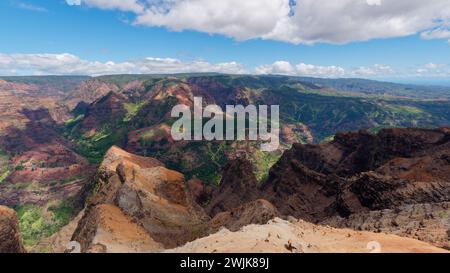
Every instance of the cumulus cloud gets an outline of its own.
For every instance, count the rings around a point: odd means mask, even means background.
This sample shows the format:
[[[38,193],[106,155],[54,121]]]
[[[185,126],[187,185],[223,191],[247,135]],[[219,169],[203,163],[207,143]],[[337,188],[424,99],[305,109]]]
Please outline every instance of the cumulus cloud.
[[[140,13],[144,11],[144,7],[136,0],[66,0],[66,1],[68,5],[77,6],[84,4],[91,7],[95,7],[103,9],[115,9],[123,11],[127,11],[131,12]]]
[[[321,66],[310,64],[301,63],[296,65],[293,65],[286,61],[277,61],[270,65],[266,65],[258,66],[255,70],[257,74],[274,74],[287,75],[306,76],[330,78],[349,77],[377,77],[391,75],[395,73],[391,67],[387,65],[376,64],[368,67],[359,67],[352,69],[346,69],[340,66],[333,65],[329,66]]]
[[[301,64],[296,65],[296,67],[298,74],[308,76],[329,77],[341,77],[345,75],[345,69],[341,67],[337,66],[317,66],[309,64],[299,63]]]
[[[270,65],[265,65],[257,66],[255,70],[257,74],[274,74],[291,75],[295,75],[297,71],[296,71],[295,67],[288,62],[286,61],[277,61]]]
[[[394,74],[394,70],[389,65],[375,64],[375,65],[368,67],[363,66],[352,70],[350,73],[354,76],[360,77],[381,76],[391,75]]]
[[[240,40],[257,38],[277,40],[298,44],[312,44],[320,42],[341,44],[356,41],[363,41],[380,38],[401,37],[421,33],[424,39],[445,39],[449,38],[447,27],[450,21],[450,6],[447,0],[341,0],[337,1],[321,0],[225,0],[218,1],[203,0],[65,0],[69,5],[86,5],[106,9],[115,9],[134,12],[136,15],[135,24],[165,27],[174,31],[193,30],[209,33],[220,34]]]
[[[415,74],[414,76],[419,77],[425,76],[426,77],[449,77],[450,75],[450,70],[448,66],[449,65],[444,64],[430,63],[423,65],[416,69]]]
[[[428,40],[435,39],[448,39],[448,43],[450,44],[450,27],[440,27],[430,30],[426,31],[421,33],[421,37],[424,39]]]
[[[164,26],[176,31],[180,31],[186,29],[191,29],[204,32],[221,34],[241,40],[261,37],[271,32],[281,19],[289,15],[291,8],[288,0],[224,0],[220,1],[200,0],[168,0],[166,1],[156,1],[142,14],[137,17],[136,23],[151,26]]]
[[[230,62],[214,64],[200,60],[188,62],[184,62],[180,60],[171,58],[147,58],[122,62],[116,62],[110,61],[106,62],[92,61],[84,60],[72,54],[0,54],[0,74],[6,75],[13,74],[31,74],[40,75],[44,74],[61,75],[94,75],[92,76],[111,74],[159,74],[199,72],[213,72],[233,74],[239,74],[246,73],[245,67],[237,62]]]

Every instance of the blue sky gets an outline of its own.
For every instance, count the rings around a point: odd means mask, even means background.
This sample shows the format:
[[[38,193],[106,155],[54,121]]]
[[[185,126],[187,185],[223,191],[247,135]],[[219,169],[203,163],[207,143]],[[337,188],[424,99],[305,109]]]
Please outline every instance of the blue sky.
[[[0,74],[81,74],[85,65],[87,74],[131,73],[166,72],[165,62],[169,63],[168,72],[178,72],[177,68],[183,66],[179,72],[186,72],[186,66],[193,70],[216,70],[220,72],[285,74],[330,77],[359,77],[407,81],[450,82],[450,45],[445,32],[448,22],[438,25],[425,24],[425,20],[434,20],[429,11],[424,12],[423,28],[418,22],[405,22],[405,24],[418,25],[417,29],[383,33],[374,28],[373,24],[365,26],[366,30],[351,26],[340,27],[330,36],[321,24],[312,23],[319,30],[310,33],[300,32],[268,31],[258,28],[259,21],[239,23],[240,17],[214,22],[215,18],[197,22],[191,17],[176,19],[176,8],[189,12],[189,6],[178,6],[166,3],[164,13],[147,15],[148,12],[126,6],[102,6],[102,0],[75,1],[75,5],[69,5],[65,0],[2,0],[0,4],[0,55]],[[70,55],[61,59],[68,60],[69,65],[75,63],[81,67],[76,70],[66,70],[61,63],[53,64],[51,59],[65,53]],[[147,70],[137,71],[132,67],[127,71],[124,62],[148,66]],[[376,0],[366,0],[367,9],[385,4]],[[102,67],[109,62],[122,67],[109,70]],[[313,6],[307,6],[312,15],[317,13]],[[328,16],[339,10],[323,11]],[[295,27],[303,23],[298,20],[293,23]],[[146,58],[150,58],[147,64],[141,61]],[[175,20],[169,17],[170,13],[174,13]],[[376,33],[371,37],[366,31]],[[435,1],[437,9],[441,1]],[[422,11],[420,6],[413,12]],[[243,29],[235,30],[236,24]],[[431,31],[439,30],[438,36]],[[283,12],[280,1],[280,14]],[[225,28],[226,23],[233,27]],[[344,0],[349,1],[366,1],[362,0]],[[355,24],[360,24],[355,17]],[[186,0],[193,2],[203,0]],[[226,13],[227,7],[222,7]],[[404,16],[400,11],[398,16]]]

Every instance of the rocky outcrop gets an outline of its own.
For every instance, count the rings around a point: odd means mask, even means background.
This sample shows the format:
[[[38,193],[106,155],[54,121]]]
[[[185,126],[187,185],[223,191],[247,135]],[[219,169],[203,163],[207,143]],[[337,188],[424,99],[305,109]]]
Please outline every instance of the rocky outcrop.
[[[94,194],[90,199],[89,206],[95,206],[109,204],[117,207],[137,223],[156,241],[167,247],[174,247],[195,239],[205,234],[209,217],[190,199],[186,189],[184,176],[177,172],[167,169],[158,160],[132,155],[116,147],[112,147],[108,152],[99,170],[98,177],[98,183]]]
[[[91,103],[100,98],[106,95],[111,91],[116,92],[120,91],[116,85],[109,83],[96,79],[91,79],[83,82],[65,98],[65,102],[70,109],[74,109],[80,102]]]
[[[321,145],[307,145],[295,144],[291,150],[286,153],[286,157],[294,158],[300,161],[309,169],[325,174],[335,174],[344,177],[349,177],[359,173],[377,169],[389,161],[395,158],[409,158],[425,154],[429,149],[436,150],[436,147],[449,142],[449,129],[438,129],[434,130],[418,129],[386,129],[375,135],[364,131],[345,133],[337,133],[332,143]]]
[[[313,221],[321,221],[336,214],[347,218],[350,214],[387,209],[394,209],[403,205],[446,202],[450,201],[450,165],[447,160],[450,156],[450,130],[445,128],[436,130],[416,129],[385,129],[375,136],[364,131],[354,133],[338,134],[331,143],[323,145],[294,145],[292,149],[286,152],[280,160],[271,170],[268,181],[262,188],[265,197],[277,207],[281,213]]]
[[[271,170],[271,176],[266,184],[262,186],[263,195],[277,207],[283,215],[288,215],[311,221],[318,219],[322,219],[328,216],[334,208],[338,197],[340,184],[345,183],[342,179],[333,175],[326,175],[308,168],[300,161],[285,154],[283,158]]]
[[[187,184],[188,189],[191,196],[191,199],[201,206],[203,206],[207,204],[211,198],[214,188],[210,185],[205,185],[202,181],[195,177],[194,177],[188,181]]]
[[[242,158],[239,158],[234,160],[229,161],[224,168],[221,182],[219,187],[213,192],[211,200],[207,208],[207,210],[212,217],[221,212],[228,211],[246,203],[258,199],[259,195],[258,189],[258,183],[253,171],[253,166],[249,161]]]
[[[93,102],[86,111],[85,117],[81,123],[80,128],[82,132],[87,132],[91,135],[95,134],[95,132],[103,126],[101,125],[109,124],[113,127],[117,122],[121,122],[125,116],[127,112],[125,108],[125,103],[127,103],[128,99],[127,97],[119,93],[113,92],[109,92],[108,94]]]
[[[130,132],[127,137],[127,143],[126,150],[134,153],[142,151],[156,152],[161,150],[166,151],[171,149],[174,145],[174,141],[171,135],[171,128],[168,124],[165,123],[147,128],[145,128]]]
[[[448,253],[448,251],[438,248],[426,243],[412,239],[399,237],[394,235],[355,231],[347,229],[337,229],[329,227],[315,225],[304,221],[294,221],[288,222],[277,218],[264,225],[249,225],[236,232],[223,229],[216,233],[207,237],[196,240],[178,248],[165,251],[171,253]]]
[[[219,229],[225,228],[231,231],[239,231],[242,227],[253,224],[265,225],[268,221],[280,216],[278,211],[270,202],[260,199],[255,201],[247,203],[243,205],[228,211],[217,214],[210,222],[211,233],[217,232]]]
[[[20,235],[19,226],[17,218],[15,211],[6,207],[0,206],[0,253],[21,253],[26,252],[22,244]]]
[[[353,214],[347,218],[343,218],[338,216],[330,218],[320,224],[328,225],[339,228],[350,228],[354,230],[371,231],[373,232],[393,234],[404,237],[407,237],[427,242],[439,247],[450,250],[450,203],[436,203],[432,204],[419,204],[402,206],[392,209]]]
[[[297,143],[305,143],[310,144],[314,143],[314,137],[312,133],[308,127],[306,125],[302,124],[289,124],[282,126],[280,132],[280,138],[281,142],[287,145],[291,145]]]
[[[86,211],[83,217],[79,222],[77,228],[72,237],[72,241],[80,243],[81,248],[81,252],[110,253],[127,253],[150,252],[154,252],[162,248],[162,245],[151,238],[149,234],[137,223],[130,217],[123,213],[121,209],[113,205],[106,204],[91,207]]]

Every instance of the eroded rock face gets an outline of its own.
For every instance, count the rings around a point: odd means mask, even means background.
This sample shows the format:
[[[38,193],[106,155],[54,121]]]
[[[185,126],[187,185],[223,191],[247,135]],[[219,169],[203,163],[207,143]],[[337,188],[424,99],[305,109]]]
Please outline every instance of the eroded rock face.
[[[391,129],[382,131],[376,136],[363,131],[357,133],[339,134],[331,144],[319,145],[296,145],[284,154],[278,163],[272,168],[268,181],[260,187],[254,177],[251,163],[243,159],[231,160],[224,169],[221,184],[213,192],[207,211],[214,217],[211,221],[211,230],[217,231],[223,226],[235,231],[246,225],[254,223],[260,224],[267,219],[258,215],[265,213],[257,199],[264,198],[275,206],[269,218],[275,215],[291,216],[316,223],[320,222],[331,223],[338,227],[347,227],[378,232],[383,231],[426,241],[441,247],[446,247],[448,221],[442,208],[450,199],[450,141],[448,129],[431,130],[409,129]],[[205,192],[194,180],[190,186],[198,197]],[[393,227],[388,224],[398,215],[397,226]],[[362,224],[362,220],[367,221],[366,225]],[[341,220],[328,220],[337,218]]]
[[[210,222],[210,228],[212,233],[216,232],[222,228],[226,228],[231,231],[237,231],[243,227],[252,224],[265,225],[268,221],[280,216],[280,214],[276,208],[272,204],[266,200],[262,199],[255,200],[257,201],[250,202],[226,212],[218,213]]]
[[[450,203],[419,204],[411,205],[407,205],[392,209],[353,214],[346,218],[338,217],[333,217],[324,221],[320,224],[328,225],[339,228],[350,228],[356,230],[379,232],[398,235],[403,237],[407,237],[427,242],[446,249],[450,249]]]
[[[85,117],[81,124],[81,131],[90,134],[94,134],[98,129],[102,127],[102,124],[108,123],[108,124],[116,122],[125,116],[126,112],[127,112],[124,105],[129,99],[122,94],[110,91],[107,95],[97,100],[92,103],[86,112]]]
[[[0,206],[0,253],[24,253],[25,250],[22,244],[20,235],[19,226],[17,218],[15,211],[4,206]]]
[[[202,181],[194,177],[195,178],[193,178],[187,182],[187,184],[192,201],[193,199],[197,204],[201,205],[205,205],[211,198],[214,189],[213,187],[209,185],[205,185]]]
[[[82,252],[103,253],[125,253],[154,252],[162,248],[162,245],[154,240],[138,223],[134,222],[132,218],[123,213],[121,209],[113,205],[106,204],[91,207],[86,211],[72,237],[72,241],[80,243]]]
[[[253,171],[253,165],[247,160],[239,158],[234,160],[229,161],[224,168],[222,179],[218,188],[213,192],[211,201],[207,208],[208,212],[212,217],[221,212],[228,211],[246,203],[258,199],[259,195],[258,189],[258,183]]]
[[[11,207],[27,204],[43,206],[50,202],[63,200],[72,202],[76,211],[84,206],[84,194],[89,185],[96,168],[80,155],[75,152],[72,144],[58,133],[56,129],[59,121],[54,119],[54,109],[41,107],[36,109],[23,108],[19,112],[26,117],[27,121],[23,123],[24,128],[17,127],[10,127],[0,132],[0,150],[5,151],[5,156],[0,165],[4,176],[0,185],[0,204]],[[11,118],[12,122],[18,118]]]
[[[174,247],[195,239],[205,234],[209,217],[191,200],[186,188],[184,176],[177,172],[167,169],[158,160],[132,155],[114,146],[107,154],[100,168],[96,193],[90,199],[90,206],[97,206],[103,204],[110,204],[119,208],[136,222],[140,224],[147,233],[156,241],[167,247]]]
[[[365,132],[338,134],[332,143],[321,145],[294,145],[271,170],[269,180],[262,188],[266,197],[279,209],[281,213],[313,221],[320,221],[336,214],[347,218],[350,214],[387,209],[393,209],[403,205],[446,202],[450,200],[450,165],[448,161],[450,154],[450,129],[429,130],[421,129],[386,129],[375,135]]]
[[[306,220],[313,221],[327,217],[334,208],[339,192],[340,184],[345,182],[342,179],[334,175],[326,175],[308,168],[300,161],[285,155],[281,160],[271,171],[271,176],[266,184],[262,186],[263,195],[277,207],[283,215],[289,215]]]
[[[91,103],[100,98],[106,95],[111,91],[116,92],[120,90],[115,84],[107,83],[97,79],[90,79],[92,80],[87,80],[83,82],[65,98],[65,102],[69,107],[70,109],[74,109],[80,102]]]
[[[131,154],[115,146],[113,146],[106,154],[101,164],[97,173],[97,189],[94,195],[90,197],[90,203],[95,205],[105,203],[114,203],[118,191],[121,187],[125,180],[125,175],[132,176],[135,170],[139,170],[143,168],[150,168],[162,166],[164,165],[156,159],[143,157]]]

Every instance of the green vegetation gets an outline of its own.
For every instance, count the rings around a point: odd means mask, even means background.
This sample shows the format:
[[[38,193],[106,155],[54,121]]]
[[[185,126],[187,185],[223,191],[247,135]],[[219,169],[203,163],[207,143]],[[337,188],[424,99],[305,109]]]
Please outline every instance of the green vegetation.
[[[84,114],[81,114],[79,115],[74,118],[70,119],[65,122],[65,126],[70,128],[77,124],[80,121],[84,118]]]
[[[14,169],[16,170],[14,171],[21,171],[25,169],[25,167],[21,164],[17,165],[16,165]]]
[[[2,173],[0,176],[0,183],[5,182],[3,181],[7,179],[10,174],[10,170],[7,170],[3,172]]]
[[[49,181],[47,183],[43,184],[43,188],[44,187],[48,185],[50,186],[63,185],[68,184],[76,181],[82,178],[81,176],[71,176],[73,177],[68,177],[57,180]]]
[[[95,164],[99,164],[102,160],[104,155],[110,147],[119,143],[123,141],[126,136],[127,130],[126,128],[121,128],[115,129],[105,125],[101,128],[92,136],[87,136],[83,134],[78,130],[78,126],[76,125],[71,129],[67,128],[67,130],[63,134],[67,137],[75,142],[76,146],[76,152],[82,155],[87,158],[90,163]]]
[[[335,137],[334,135],[327,137],[322,140],[320,144],[325,144],[329,143],[333,141]]]
[[[124,118],[124,122],[128,122],[132,120],[138,113],[145,103],[141,102],[139,103],[126,103],[124,106],[127,112],[126,116]]]
[[[140,141],[142,145],[147,146],[149,146],[149,144],[154,138],[161,137],[165,135],[165,130],[162,128],[154,128],[147,130],[141,134],[139,141]]]
[[[195,176],[207,184],[219,184],[221,179],[221,170],[227,161],[226,153],[229,152],[230,147],[230,143],[224,142],[208,142],[194,141],[189,143],[180,150],[176,154],[171,156],[170,153],[158,155],[151,155],[163,160],[169,168],[180,171],[185,175],[188,180]],[[165,159],[170,156],[170,159],[166,160]]]
[[[16,209],[22,234],[22,238],[25,245],[31,247],[36,245],[39,241],[52,235],[58,231],[64,226],[68,224],[73,214],[73,210],[70,205],[64,202],[59,202],[58,204],[49,206],[48,209],[42,208],[38,206],[29,204],[18,206]]]
[[[252,163],[256,166],[256,170],[255,175],[259,183],[263,183],[267,180],[269,173],[269,171],[281,157],[282,153],[280,152],[264,152],[257,150],[258,155],[256,156],[256,160]]]
[[[59,179],[59,184],[64,185],[64,184],[68,184],[78,180],[82,178],[78,176],[72,176],[74,177],[70,177],[64,178],[60,180]]]
[[[6,153],[0,150],[0,184],[6,180],[7,179],[11,172],[11,168],[9,162],[9,155]]]
[[[13,190],[20,190],[29,189],[33,187],[37,187],[32,185],[35,185],[32,183],[15,183],[10,185],[9,184],[8,189]]]

